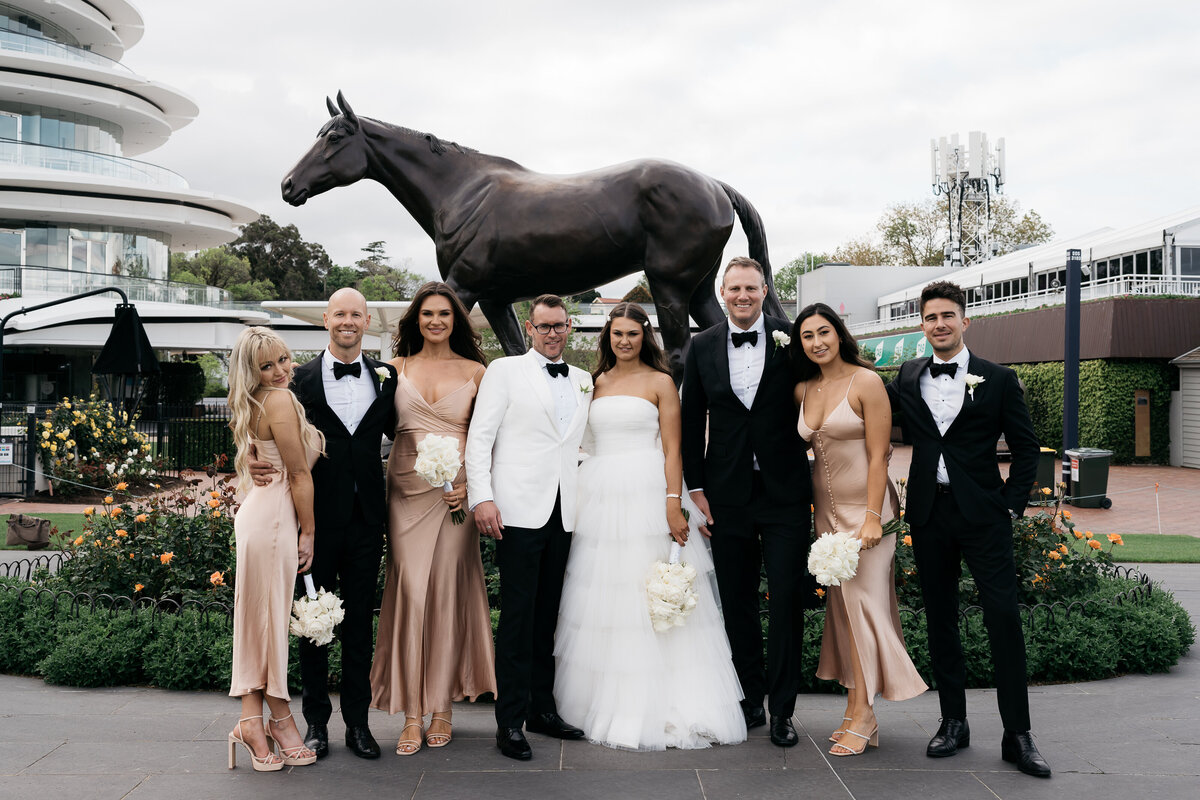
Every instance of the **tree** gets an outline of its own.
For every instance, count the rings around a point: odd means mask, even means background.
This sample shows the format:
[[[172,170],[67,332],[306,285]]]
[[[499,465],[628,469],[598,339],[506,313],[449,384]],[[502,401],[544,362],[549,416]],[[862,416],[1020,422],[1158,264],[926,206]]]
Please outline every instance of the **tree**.
[[[417,290],[426,280],[423,276],[410,270],[411,259],[404,259],[402,267],[394,267],[386,253],[386,243],[382,241],[374,241],[361,249],[366,255],[356,263],[355,268],[363,276],[356,286],[368,300],[380,300],[387,301],[411,299]]]
[[[1047,243],[1053,238],[1054,230],[1037,212],[1032,209],[1022,215],[1019,201],[1009,199],[1002,196],[994,201],[992,207],[993,220],[992,233],[992,241],[998,248],[998,253],[1002,255],[1028,246]]]
[[[330,268],[325,277],[325,293],[330,296],[339,289],[347,287],[355,287],[365,274],[352,267],[344,267],[335,265]]]
[[[319,300],[325,298],[323,279],[333,265],[322,245],[303,241],[295,224],[281,227],[268,216],[264,215],[257,220],[242,227],[241,236],[228,246],[233,253],[249,261],[251,281],[270,281],[280,299],[295,300]]]
[[[275,286],[268,280],[254,280],[251,276],[250,264],[247,260],[231,252],[225,247],[216,247],[199,252],[190,258],[182,253],[172,254],[170,261],[170,278],[175,281],[213,286],[228,290],[235,301],[257,301],[275,299]]]
[[[773,279],[776,295],[781,302],[795,302],[797,291],[797,282],[800,276],[821,264],[834,259],[825,254],[817,254],[806,251],[804,254],[792,260],[783,268],[774,272]]]
[[[882,247],[876,244],[867,236],[849,240],[838,247],[833,254],[833,260],[859,266],[881,265],[889,263],[887,254]]]
[[[630,302],[642,304],[652,304],[654,301],[648,285],[648,280],[646,274],[642,273],[637,284],[622,297],[622,302]]]

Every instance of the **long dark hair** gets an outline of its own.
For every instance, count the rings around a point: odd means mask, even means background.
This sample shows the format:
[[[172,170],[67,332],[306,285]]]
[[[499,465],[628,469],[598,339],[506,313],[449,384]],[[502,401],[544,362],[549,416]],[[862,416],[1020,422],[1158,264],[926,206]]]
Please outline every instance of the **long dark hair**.
[[[643,333],[643,342],[640,352],[640,360],[652,368],[669,375],[671,374],[666,357],[656,339],[654,329],[645,310],[637,303],[621,302],[610,313],[607,321],[599,334],[597,366],[592,373],[593,380],[614,367],[617,360],[611,344],[611,329],[614,320],[624,318],[632,320],[641,326]]]
[[[486,365],[487,361],[481,349],[481,336],[472,326],[467,310],[452,288],[443,282],[433,281],[426,283],[419,288],[397,326],[392,345],[397,356],[409,357],[423,350],[424,340],[419,329],[419,317],[424,301],[434,295],[445,297],[449,302],[452,310],[453,326],[449,339],[451,351],[464,358]]]
[[[839,338],[839,354],[841,359],[848,363],[875,370],[874,364],[862,356],[856,341],[838,314],[830,307],[823,303],[815,303],[807,306],[799,312],[792,327],[790,351],[798,381],[806,381],[819,374],[820,369],[804,352],[800,337],[801,324],[813,316],[819,316],[828,321]]]

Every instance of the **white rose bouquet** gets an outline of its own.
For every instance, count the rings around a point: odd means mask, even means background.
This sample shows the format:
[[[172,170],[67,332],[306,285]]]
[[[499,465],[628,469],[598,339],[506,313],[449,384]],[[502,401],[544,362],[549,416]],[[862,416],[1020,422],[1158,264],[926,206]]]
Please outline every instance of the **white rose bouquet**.
[[[693,585],[697,572],[691,565],[680,563],[682,549],[678,543],[673,543],[668,562],[655,562],[647,581],[647,596],[650,617],[654,631],[661,633],[673,627],[683,625],[687,617],[697,604],[697,597]]]
[[[850,533],[840,532],[827,532],[820,535],[811,547],[808,559],[808,571],[816,577],[817,582],[825,586],[837,586],[855,576],[858,564],[861,541]]]
[[[307,637],[317,646],[328,645],[332,640],[334,627],[344,619],[342,600],[336,595],[323,589],[316,591],[310,572],[303,575],[306,591],[306,596],[294,601],[289,629],[291,633],[299,637]]]
[[[457,476],[461,466],[461,459],[458,449],[458,440],[452,437],[429,433],[417,445],[417,457],[414,464],[414,471],[433,487],[442,487],[445,493],[453,492],[453,479]],[[456,524],[462,524],[466,519],[465,511],[460,508],[451,514],[452,521]]]

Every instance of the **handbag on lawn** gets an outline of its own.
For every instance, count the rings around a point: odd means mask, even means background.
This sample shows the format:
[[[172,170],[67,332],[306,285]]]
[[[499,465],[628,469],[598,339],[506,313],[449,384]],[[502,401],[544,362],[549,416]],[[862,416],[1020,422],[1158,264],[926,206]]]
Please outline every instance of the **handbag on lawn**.
[[[29,550],[38,550],[48,547],[50,534],[52,525],[51,520],[28,516],[21,514],[11,514],[8,521],[6,544],[10,546],[26,545]]]

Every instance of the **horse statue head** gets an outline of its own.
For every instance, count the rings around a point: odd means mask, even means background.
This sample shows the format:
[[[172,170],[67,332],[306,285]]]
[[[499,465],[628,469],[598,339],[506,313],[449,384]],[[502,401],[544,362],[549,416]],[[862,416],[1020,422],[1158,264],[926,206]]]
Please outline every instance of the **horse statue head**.
[[[332,117],[319,131],[315,142],[283,179],[281,186],[283,200],[294,206],[303,205],[308,198],[337,187],[349,185],[364,177],[368,168],[368,148],[359,119],[339,90],[336,105],[327,97],[327,107]]]

